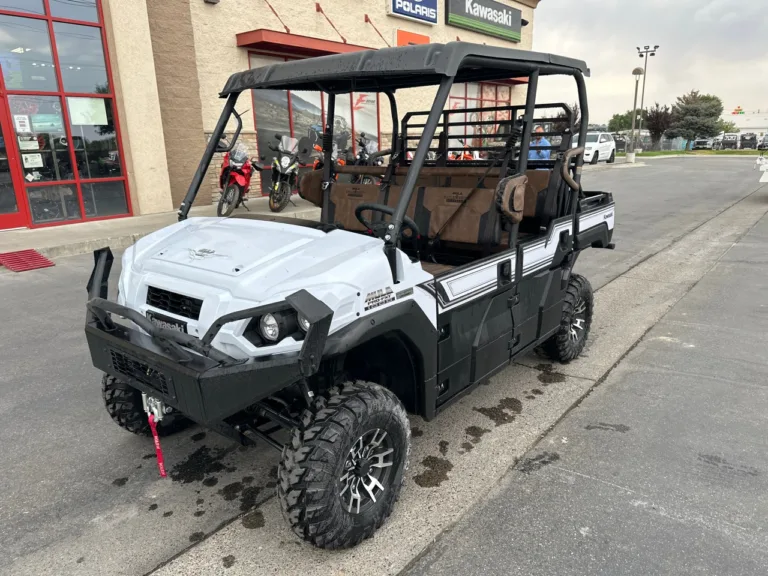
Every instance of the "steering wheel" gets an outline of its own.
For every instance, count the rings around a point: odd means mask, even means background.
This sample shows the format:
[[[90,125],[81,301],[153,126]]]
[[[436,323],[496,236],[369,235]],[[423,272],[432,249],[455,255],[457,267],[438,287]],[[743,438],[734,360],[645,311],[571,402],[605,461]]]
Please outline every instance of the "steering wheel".
[[[360,223],[368,229],[374,231],[378,237],[382,237],[387,233],[390,222],[382,222],[372,223],[361,214],[365,211],[380,212],[394,217],[395,208],[384,205],[372,203],[362,203],[355,208],[355,216]],[[403,225],[411,230],[412,234],[417,237],[420,236],[419,228],[413,220],[407,216],[403,216]]]

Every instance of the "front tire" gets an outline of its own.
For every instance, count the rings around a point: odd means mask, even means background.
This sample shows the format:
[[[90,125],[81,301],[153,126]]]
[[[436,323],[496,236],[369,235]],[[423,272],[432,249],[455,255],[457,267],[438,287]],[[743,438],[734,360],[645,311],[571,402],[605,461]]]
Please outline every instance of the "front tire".
[[[369,537],[381,526],[390,514],[399,496],[410,453],[410,427],[403,405],[390,390],[372,382],[356,381],[331,390],[328,397],[317,398],[313,410],[302,413],[302,426],[293,430],[291,440],[284,448],[279,466],[277,492],[283,515],[295,533],[303,539],[320,548],[333,549],[352,547]]]
[[[240,202],[243,191],[239,185],[232,183],[223,190],[217,206],[217,215],[220,217],[225,217],[229,216]]]
[[[269,206],[271,211],[276,212],[282,211],[289,203],[291,196],[291,188],[287,182],[281,182],[278,187],[278,191],[271,190],[269,198]]]
[[[578,357],[583,350],[587,340],[591,326],[594,302],[592,287],[586,278],[577,274],[571,274],[564,298],[560,329],[542,345],[542,351],[553,360],[566,363]]]
[[[595,150],[591,161],[591,165],[597,165],[599,161],[599,151],[597,150]]]

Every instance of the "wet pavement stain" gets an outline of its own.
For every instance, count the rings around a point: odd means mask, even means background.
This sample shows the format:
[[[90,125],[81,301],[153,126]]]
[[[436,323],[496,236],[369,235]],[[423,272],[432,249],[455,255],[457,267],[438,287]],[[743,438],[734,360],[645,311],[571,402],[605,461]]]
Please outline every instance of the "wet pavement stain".
[[[257,504],[256,500],[260,492],[262,491],[262,487],[248,487],[242,490],[241,499],[240,509],[242,512],[246,512],[254,508]]]
[[[536,396],[531,395],[528,395],[524,397],[528,400],[532,400],[536,399]]]
[[[514,421],[516,415],[522,411],[522,404],[520,400],[516,398],[502,398],[496,406],[490,407],[473,408],[473,410],[478,412],[493,420],[496,426],[510,423]],[[513,414],[508,413],[513,412]]]
[[[244,477],[243,477],[241,482],[245,485],[248,485],[252,483],[254,479],[254,477],[252,476],[246,476]]]
[[[245,528],[250,529],[254,529],[263,527],[265,523],[263,513],[259,510],[254,510],[242,518],[242,524]]]
[[[148,511],[153,511],[157,509],[158,508],[158,504],[152,504],[148,507]]]
[[[723,472],[733,474],[739,476],[758,476],[760,472],[754,467],[730,463],[724,458],[714,455],[698,454],[698,460]]]
[[[533,389],[532,392],[535,395],[542,395],[545,393],[539,389]]]
[[[518,466],[518,470],[523,473],[529,474],[557,461],[561,458],[557,453],[544,452],[536,456],[527,458]]]
[[[206,501],[202,498],[198,498],[196,501],[196,505],[201,505]]]
[[[205,514],[205,511],[201,510],[197,511],[193,514],[196,517],[200,517]]]
[[[243,484],[240,482],[235,482],[227,485],[218,492],[226,501],[230,501],[236,499],[243,490]]]
[[[459,452],[461,453],[459,454],[464,454],[470,452],[474,447],[474,445],[470,442],[465,442],[461,444],[461,448],[464,450]]]
[[[214,473],[225,471],[235,471],[224,465],[221,461],[229,452],[221,449],[212,450],[206,446],[202,446],[174,467],[169,474],[172,480],[183,483],[199,482]]]
[[[276,480],[278,475],[278,468],[277,466],[273,466],[270,470],[268,474],[268,478]]]
[[[163,513],[163,517],[171,517],[169,516],[173,515],[173,511],[167,511]]]
[[[128,479],[127,477],[122,477],[124,478],[120,478],[113,480],[112,484],[117,487],[121,487],[126,484],[126,483]]]
[[[465,432],[470,437],[470,441],[472,444],[476,444],[480,442],[483,435],[490,432],[490,430],[477,426],[473,426],[466,427]]]
[[[448,480],[448,473],[453,469],[453,465],[449,460],[433,456],[428,456],[421,462],[427,469],[415,476],[414,480],[416,484],[422,487],[438,487],[443,482]]]
[[[554,365],[550,364],[538,364],[536,367],[540,372],[536,378],[546,386],[550,384],[565,382],[566,379],[564,375],[554,372]]]
[[[274,481],[270,481],[266,483],[265,487],[268,488],[272,488],[276,487],[277,483]]]
[[[206,437],[206,432],[200,432],[191,436],[191,441],[194,442],[198,442],[202,440]]]
[[[448,450],[449,442],[443,440],[439,442],[439,449],[440,453],[444,456],[447,454]]]
[[[610,424],[601,422],[596,424],[590,424],[585,427],[586,430],[599,430],[612,431],[616,432],[625,433],[630,430],[630,427],[622,424]]]
[[[142,459],[146,460],[157,457],[155,453],[151,453],[143,456]]]
[[[218,478],[216,477],[210,477],[203,480],[202,484],[208,487],[212,487],[215,486],[218,482]]]
[[[224,567],[224,568],[228,568],[232,567],[235,563],[235,559],[236,560],[234,555],[227,555],[222,558],[222,563]]]
[[[202,532],[195,532],[189,536],[189,541],[193,543],[199,542],[203,540],[205,536],[206,535]]]
[[[415,438],[423,436],[424,432],[420,428],[416,427],[412,427],[411,430],[411,434],[413,438]]]
[[[81,557],[76,560],[76,563],[80,564],[84,562],[85,558],[86,557]]]

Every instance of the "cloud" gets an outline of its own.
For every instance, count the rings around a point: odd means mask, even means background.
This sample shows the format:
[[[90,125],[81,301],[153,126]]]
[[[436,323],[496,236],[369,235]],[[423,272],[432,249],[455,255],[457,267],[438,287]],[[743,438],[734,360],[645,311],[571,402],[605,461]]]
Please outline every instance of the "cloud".
[[[592,72],[588,85],[592,121],[605,122],[614,114],[631,108],[634,92],[633,68],[644,63],[637,56],[636,46],[660,45],[657,56],[649,58],[645,100],[646,107],[655,101],[671,104],[677,96],[692,89],[715,94],[722,98],[727,109],[740,105],[749,110],[768,108],[768,8],[762,0],[587,0],[543,0],[536,9],[534,21],[534,50],[585,59]],[[562,96],[565,84],[550,82],[542,83],[541,100],[574,100],[575,89]],[[574,2],[578,2],[580,9],[573,11]]]

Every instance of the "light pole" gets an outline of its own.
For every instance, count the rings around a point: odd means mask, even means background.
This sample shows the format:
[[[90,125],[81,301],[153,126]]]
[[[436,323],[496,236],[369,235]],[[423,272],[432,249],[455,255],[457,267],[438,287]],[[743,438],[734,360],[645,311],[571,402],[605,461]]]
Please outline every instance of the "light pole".
[[[632,115],[632,124],[630,146],[631,150],[628,151],[634,153],[635,149],[635,125],[637,117],[637,100],[640,76],[644,76],[644,72],[643,68],[637,67],[631,72],[635,78],[635,88],[634,101]]]
[[[648,56],[655,56],[659,46],[655,45],[652,49],[647,44],[642,51],[640,47],[636,47],[640,58],[645,58],[643,72],[643,84],[641,100],[641,114],[639,122],[639,131],[642,131],[643,118],[642,114],[644,110],[644,101],[645,83],[647,72]]]

